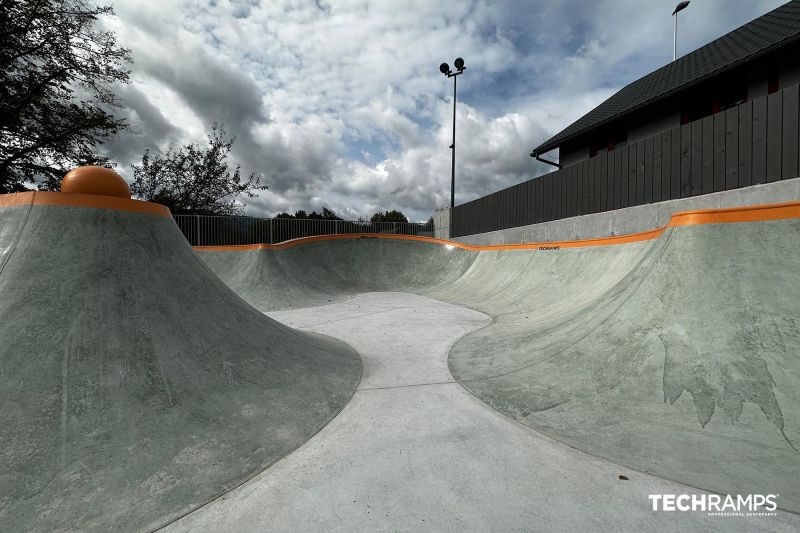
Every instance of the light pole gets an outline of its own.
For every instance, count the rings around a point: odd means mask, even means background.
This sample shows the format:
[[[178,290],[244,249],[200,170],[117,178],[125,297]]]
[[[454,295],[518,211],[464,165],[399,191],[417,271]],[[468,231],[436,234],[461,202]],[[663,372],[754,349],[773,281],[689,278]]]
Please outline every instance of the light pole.
[[[674,10],[672,14],[674,18],[674,27],[673,50],[673,61],[675,61],[677,56],[677,28],[678,12],[679,12],[689,6],[690,0],[685,0],[678,3]]]
[[[464,60],[460,57],[454,60],[454,64],[456,71],[452,71],[447,63],[442,63],[439,68],[441,73],[454,80],[453,115],[453,141],[450,147],[452,151],[451,174],[451,220],[452,218],[452,211],[454,207],[455,168],[455,146],[456,124],[456,104],[457,82],[457,76],[463,73],[466,68],[464,65]]]

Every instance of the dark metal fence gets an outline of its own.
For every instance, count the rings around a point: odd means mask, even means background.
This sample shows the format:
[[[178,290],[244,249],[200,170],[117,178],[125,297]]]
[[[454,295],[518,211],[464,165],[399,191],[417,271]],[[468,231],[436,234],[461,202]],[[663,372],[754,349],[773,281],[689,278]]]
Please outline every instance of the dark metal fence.
[[[371,233],[414,235],[432,237],[434,232],[433,223],[408,223],[331,220],[305,219],[260,218],[233,216],[174,215],[175,221],[191,245],[234,245],[257,244],[274,244],[297,238],[330,234]]]
[[[598,155],[589,159],[455,207],[452,216],[450,237],[458,237],[667,200],[687,197],[798,177],[799,129],[798,106],[798,86],[793,86],[659,134]]]

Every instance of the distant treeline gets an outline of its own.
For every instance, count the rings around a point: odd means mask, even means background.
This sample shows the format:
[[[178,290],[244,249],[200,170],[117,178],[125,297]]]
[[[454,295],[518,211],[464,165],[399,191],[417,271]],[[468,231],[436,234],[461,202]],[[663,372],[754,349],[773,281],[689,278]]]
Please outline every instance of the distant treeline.
[[[284,212],[277,214],[275,218],[284,219],[301,219],[324,220],[345,220],[340,217],[332,210],[324,206],[321,213],[314,211],[308,213],[304,210],[297,210],[294,215]],[[369,221],[374,223],[379,222],[398,222],[409,223],[408,218],[399,210],[388,210],[384,212],[378,211],[370,217]],[[359,218],[358,222],[366,222],[365,218]]]

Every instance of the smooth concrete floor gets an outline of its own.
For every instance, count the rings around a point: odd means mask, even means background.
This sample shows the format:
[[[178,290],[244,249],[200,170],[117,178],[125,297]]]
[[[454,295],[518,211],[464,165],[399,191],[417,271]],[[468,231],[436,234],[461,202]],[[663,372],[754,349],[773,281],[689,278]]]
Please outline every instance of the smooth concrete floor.
[[[401,293],[367,293],[345,302],[312,308],[269,313],[270,317],[291,326],[321,333],[344,340],[358,351],[363,361],[363,378],[352,400],[337,417],[301,447],[248,482],[167,527],[169,531],[607,531],[791,531],[800,530],[800,516],[778,510],[777,518],[709,517],[703,512],[652,512],[648,494],[699,494],[703,491],[640,473],[586,454],[544,436],[500,414],[467,392],[448,372],[448,351],[457,338],[491,323],[488,315],[416,295]]]

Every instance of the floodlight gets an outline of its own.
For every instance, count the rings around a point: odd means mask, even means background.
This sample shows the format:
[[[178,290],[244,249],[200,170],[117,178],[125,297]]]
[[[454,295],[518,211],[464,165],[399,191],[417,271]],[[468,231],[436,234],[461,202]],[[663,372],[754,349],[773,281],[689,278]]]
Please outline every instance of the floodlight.
[[[448,64],[446,63],[442,63],[439,68],[441,73],[446,75],[450,72],[450,68]]]
[[[678,3],[673,12],[672,15],[675,15],[680,11],[684,9],[689,5],[690,1],[689,0],[685,0]]]
[[[462,70],[464,69],[464,60],[460,57],[456,59],[455,58],[454,65],[457,69]]]

